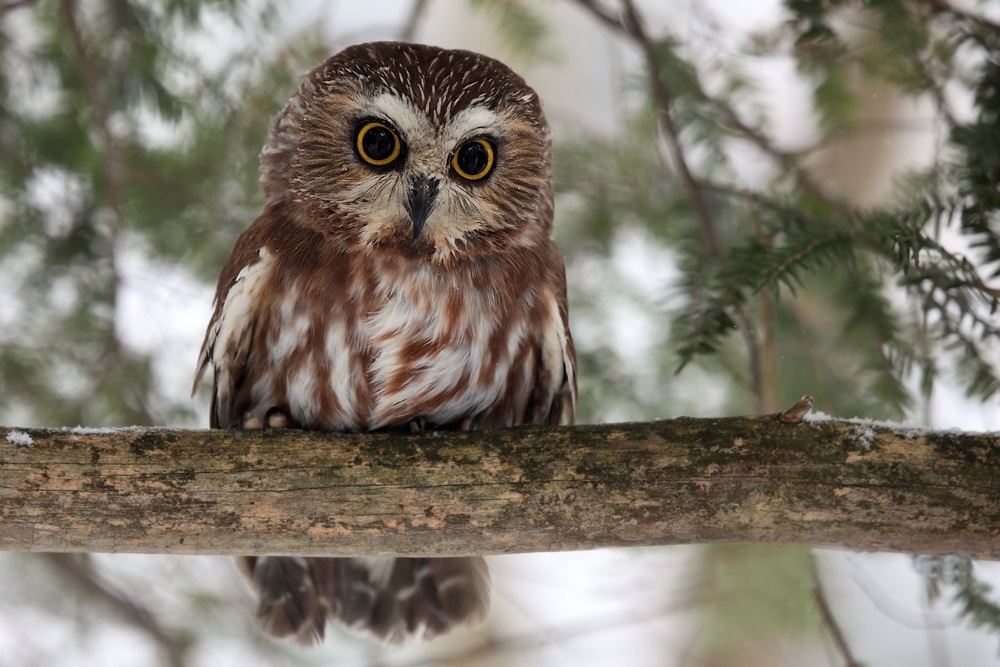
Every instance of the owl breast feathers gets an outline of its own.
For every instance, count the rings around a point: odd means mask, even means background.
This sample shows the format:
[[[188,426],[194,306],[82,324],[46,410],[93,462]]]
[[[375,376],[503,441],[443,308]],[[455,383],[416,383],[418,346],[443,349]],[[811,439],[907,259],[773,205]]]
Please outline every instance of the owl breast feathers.
[[[475,53],[397,43],[369,43],[348,48],[313,70],[276,118],[261,157],[264,211],[240,237],[219,279],[215,308],[201,353],[198,377],[213,366],[212,428],[286,427],[356,432],[398,427],[459,430],[573,422],[576,397],[575,358],[568,323],[564,266],[551,237],[553,202],[549,132],[537,94],[505,65]],[[416,635],[430,636],[484,615],[488,599],[488,576],[481,559],[303,558],[255,557],[240,562],[260,596],[258,617],[268,632],[309,642],[322,637],[327,615],[392,642]]]

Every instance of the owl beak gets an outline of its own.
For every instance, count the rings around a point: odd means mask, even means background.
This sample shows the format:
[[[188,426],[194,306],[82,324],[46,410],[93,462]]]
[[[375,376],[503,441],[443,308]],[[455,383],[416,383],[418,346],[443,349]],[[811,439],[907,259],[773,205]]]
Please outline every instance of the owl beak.
[[[438,188],[438,180],[425,176],[417,176],[412,179],[404,207],[413,224],[413,240],[418,238],[430,213],[434,206]]]

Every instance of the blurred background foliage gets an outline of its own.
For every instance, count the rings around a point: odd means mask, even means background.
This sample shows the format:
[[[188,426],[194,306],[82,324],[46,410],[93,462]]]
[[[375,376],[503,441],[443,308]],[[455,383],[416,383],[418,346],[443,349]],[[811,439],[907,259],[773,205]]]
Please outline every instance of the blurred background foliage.
[[[1,0],[0,5],[0,374],[0,423],[25,426],[203,425],[207,399],[186,397],[197,348],[169,345],[169,326],[197,312],[196,339],[207,318],[214,281],[237,235],[258,213],[257,156],[270,122],[303,74],[329,54],[359,38],[421,38],[432,18],[458,9],[479,18],[513,65],[566,64],[557,11],[569,12],[621,60],[614,75],[612,131],[578,128],[555,112],[557,237],[567,259],[581,386],[581,422],[776,411],[809,392],[827,414],[934,423],[936,404],[957,392],[997,410],[1000,274],[1000,32],[995,4],[956,6],[942,0],[785,0],[769,26],[722,39],[719,16],[701,4],[582,0],[417,0],[386,11],[386,25],[358,36],[320,29],[316,2],[290,5],[264,0]],[[108,642],[125,642],[137,657],[113,664],[200,664],[221,653],[251,664],[323,662],[333,656],[378,664],[416,658],[389,658],[362,643],[311,654],[255,637],[237,581],[209,575],[188,560],[6,556],[1,612],[9,617],[23,603],[27,620],[40,625],[63,615],[76,625],[60,635],[87,647],[78,664],[112,664],[88,658]],[[679,577],[696,581],[702,641],[648,664],[774,664],[773,647],[761,635],[790,637],[799,665],[832,651],[825,664],[851,664],[825,603],[812,556],[804,549],[715,547],[699,551]],[[919,561],[928,604],[947,600],[950,617],[997,633],[1000,615],[969,560]],[[503,639],[502,619],[473,637],[471,648],[445,642],[421,660],[484,664],[539,640]],[[13,664],[53,664],[54,644],[19,635]],[[144,590],[147,567],[175,587],[176,618],[156,613],[167,593]],[[173,308],[128,305],[156,286],[171,291]],[[130,639],[88,639],[99,622],[133,629]],[[890,166],[886,153],[915,151],[904,139],[915,133],[923,140],[918,159]],[[788,107],[798,108],[803,132],[788,133]],[[784,71],[781,89],[767,82],[776,65]],[[932,642],[927,664],[944,664]],[[65,604],[66,582],[80,603]]]

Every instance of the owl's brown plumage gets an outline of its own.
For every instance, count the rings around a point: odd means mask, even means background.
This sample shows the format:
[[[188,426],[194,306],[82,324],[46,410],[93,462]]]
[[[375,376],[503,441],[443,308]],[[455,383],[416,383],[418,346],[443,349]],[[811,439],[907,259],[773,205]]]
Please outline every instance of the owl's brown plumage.
[[[551,237],[553,202],[549,132],[537,94],[505,65],[475,53],[397,43],[369,43],[348,48],[313,70],[276,119],[262,154],[261,182],[265,195],[264,211],[240,237],[220,276],[215,307],[201,355],[199,377],[210,364],[214,369],[211,427],[230,428],[277,425],[307,429],[356,432],[416,425],[419,429],[472,429],[572,422],[576,400],[575,358],[568,326],[564,266]],[[482,559],[301,558],[249,557],[240,562],[260,596],[258,617],[269,633],[310,641],[321,638],[327,615],[392,642],[414,635],[433,636],[459,623],[483,617],[488,603],[488,575]]]

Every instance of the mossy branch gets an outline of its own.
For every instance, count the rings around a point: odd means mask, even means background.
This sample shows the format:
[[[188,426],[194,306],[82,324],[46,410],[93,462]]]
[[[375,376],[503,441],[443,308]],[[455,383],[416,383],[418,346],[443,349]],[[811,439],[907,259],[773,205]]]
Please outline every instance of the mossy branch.
[[[0,428],[0,550],[210,554],[399,555],[457,555],[569,550],[614,546],[708,543],[799,543],[864,550],[962,554],[1000,560],[1000,435],[911,430],[830,420],[789,423],[772,415],[752,418],[678,419],[646,423],[558,428],[527,428],[467,433],[345,435],[292,431],[192,431],[165,429],[67,430]]]

